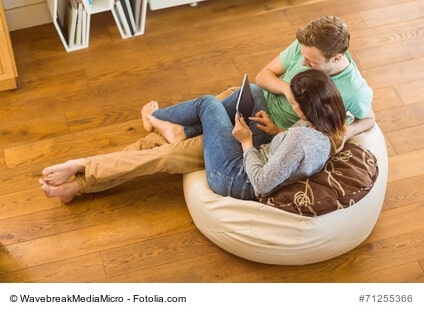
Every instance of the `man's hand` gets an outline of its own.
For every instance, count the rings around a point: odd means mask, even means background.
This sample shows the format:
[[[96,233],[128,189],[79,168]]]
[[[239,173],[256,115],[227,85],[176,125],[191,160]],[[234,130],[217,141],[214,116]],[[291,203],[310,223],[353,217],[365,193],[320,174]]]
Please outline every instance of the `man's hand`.
[[[285,130],[283,129],[282,129],[275,125],[272,121],[269,116],[265,111],[261,110],[261,111],[257,112],[255,116],[256,117],[249,117],[250,120],[257,122],[257,128],[267,133],[268,134],[273,136]]]
[[[244,151],[254,146],[253,145],[252,133],[250,129],[246,123],[243,117],[239,117],[237,112],[235,118],[235,125],[232,132],[232,135],[241,143],[243,151]]]

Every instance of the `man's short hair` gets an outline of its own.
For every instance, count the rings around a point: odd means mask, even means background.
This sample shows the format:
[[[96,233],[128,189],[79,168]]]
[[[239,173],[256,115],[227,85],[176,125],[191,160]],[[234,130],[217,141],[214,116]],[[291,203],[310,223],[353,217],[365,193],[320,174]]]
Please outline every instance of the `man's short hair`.
[[[296,36],[297,40],[303,45],[310,47],[315,47],[321,51],[323,55],[327,60],[339,53],[343,54],[348,50],[350,38],[350,33],[346,23],[341,18],[334,16],[323,16],[311,22],[306,27],[298,29]]]

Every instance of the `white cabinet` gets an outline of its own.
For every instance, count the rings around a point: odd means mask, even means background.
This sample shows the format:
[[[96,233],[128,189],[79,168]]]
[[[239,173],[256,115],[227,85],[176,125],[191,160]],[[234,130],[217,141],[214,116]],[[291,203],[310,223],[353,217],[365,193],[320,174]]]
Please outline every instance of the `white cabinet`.
[[[197,0],[199,1],[191,0],[149,0],[149,6],[151,10],[154,10],[166,8],[180,5],[189,4],[195,5],[200,1],[205,1],[203,0]]]
[[[123,39],[144,34],[147,5],[147,0],[47,0],[48,5],[56,30],[67,52],[87,48],[89,44],[90,22],[92,14],[108,11],[111,11],[121,35]]]

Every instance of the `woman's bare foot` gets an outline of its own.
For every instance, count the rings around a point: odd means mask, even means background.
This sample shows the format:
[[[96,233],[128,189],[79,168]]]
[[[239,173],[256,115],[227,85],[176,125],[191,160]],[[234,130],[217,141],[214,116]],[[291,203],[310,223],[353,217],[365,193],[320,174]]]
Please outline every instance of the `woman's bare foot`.
[[[70,203],[79,192],[79,186],[77,182],[75,180],[70,182],[65,183],[58,186],[54,186],[49,184],[43,179],[39,179],[39,183],[40,183],[42,189],[48,198],[49,197],[59,197],[60,199],[63,203]]]
[[[169,122],[170,121],[165,121],[158,119],[153,116],[147,116],[151,125],[170,143],[175,143],[180,142],[186,139],[186,137],[184,131],[183,126]]]
[[[148,132],[152,132],[154,128],[153,127],[150,122],[148,118],[150,115],[160,107],[156,101],[152,101],[144,105],[141,111],[142,118],[144,129]]]
[[[75,174],[79,172],[83,172],[85,169],[86,161],[85,157],[80,159],[70,160],[60,164],[55,165],[45,168],[42,172],[43,177],[44,177],[43,181],[50,185],[58,186],[64,183],[71,177]]]

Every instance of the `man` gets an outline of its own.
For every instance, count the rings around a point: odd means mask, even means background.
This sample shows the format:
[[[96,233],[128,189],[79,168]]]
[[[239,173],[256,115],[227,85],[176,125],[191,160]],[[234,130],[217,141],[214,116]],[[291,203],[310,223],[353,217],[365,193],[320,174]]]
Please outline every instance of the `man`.
[[[274,135],[288,128],[300,119],[292,109],[293,98],[289,87],[290,79],[296,74],[309,68],[319,69],[330,75],[341,93],[347,114],[350,119],[345,140],[372,127],[375,119],[371,106],[373,93],[360,74],[348,51],[350,35],[346,25],[339,17],[325,16],[312,22],[297,32],[295,41],[257,74],[256,83],[264,89],[267,110],[259,110],[251,120],[255,122],[257,128],[270,135]],[[204,169],[202,135],[171,144],[167,143],[164,139],[153,133],[120,152],[90,157],[85,159],[73,160],[46,168],[41,174],[45,177],[39,181],[43,190],[48,197],[60,197],[63,202],[70,202],[78,193],[90,193],[109,189],[134,178],[159,172],[182,174]],[[76,166],[78,166],[77,172],[83,172],[72,185],[66,182]],[[234,94],[222,102],[226,106],[235,106],[233,99],[237,98]],[[152,111],[157,107],[150,105]]]
[[[350,41],[350,34],[346,24],[340,18],[332,16],[324,16],[310,23],[305,27],[298,30],[295,41],[285,50],[262,69],[256,76],[256,83],[265,90],[265,95],[270,116],[265,114],[253,119],[260,123],[257,127],[270,134],[275,134],[289,127],[299,119],[291,107],[292,96],[290,92],[289,84],[292,77],[299,72],[309,68],[321,70],[331,76],[335,84],[340,91],[344,102],[348,117],[348,130],[345,140],[372,127],[375,121],[375,117],[371,106],[373,93],[359,72],[347,49]]]
[[[289,86],[291,79],[297,74],[311,68],[323,71],[330,76],[341,93],[347,114],[348,130],[345,140],[370,128],[375,123],[375,117],[371,107],[373,92],[361,75],[356,65],[348,51],[350,35],[347,25],[340,18],[332,16],[323,16],[298,30],[295,41],[275,58],[256,75],[256,84],[263,88],[259,92],[262,99],[257,96],[259,87],[253,85],[252,90],[255,105],[254,109],[255,117],[251,117],[250,120],[258,123],[251,123],[250,127],[260,129],[259,133],[254,130],[259,137],[262,131],[270,135],[274,135],[292,126],[299,118],[292,108],[292,97]],[[237,94],[222,100],[230,116],[234,116]],[[190,138],[201,133],[201,126],[187,125],[184,128],[185,137]],[[151,107],[152,111],[147,113],[157,118],[154,111],[157,107]],[[148,118],[144,117],[145,125],[149,123]],[[166,120],[172,122],[172,117],[167,117]],[[152,129],[151,124],[146,130]],[[265,109],[261,111],[257,106]],[[263,91],[265,99],[261,96]]]

